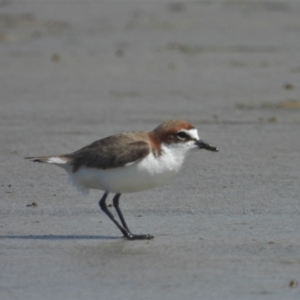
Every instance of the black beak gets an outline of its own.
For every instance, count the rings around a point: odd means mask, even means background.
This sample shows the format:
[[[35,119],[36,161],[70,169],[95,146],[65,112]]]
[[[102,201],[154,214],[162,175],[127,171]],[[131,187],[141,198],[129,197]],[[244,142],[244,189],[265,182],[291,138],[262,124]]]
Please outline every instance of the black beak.
[[[196,145],[201,149],[205,149],[213,152],[217,152],[219,151],[218,148],[215,147],[201,140],[197,140],[199,141],[196,141]]]

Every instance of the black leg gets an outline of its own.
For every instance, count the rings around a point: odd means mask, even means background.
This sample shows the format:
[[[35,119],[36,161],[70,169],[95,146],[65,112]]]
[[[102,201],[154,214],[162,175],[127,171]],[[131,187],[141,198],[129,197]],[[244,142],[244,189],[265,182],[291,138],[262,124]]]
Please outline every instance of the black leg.
[[[129,238],[130,234],[131,235],[125,228],[121,226],[117,220],[116,220],[112,214],[108,209],[106,203],[106,199],[109,193],[110,192],[105,192],[99,202],[99,205],[103,212],[112,220],[122,233],[125,237]]]
[[[126,238],[130,240],[141,239],[152,239],[153,237],[154,236],[148,234],[146,235],[137,235],[131,234],[131,233],[128,229],[127,225],[121,211],[119,207],[119,198],[121,194],[116,194],[114,198],[113,197],[113,202],[117,212],[120,218],[122,225],[118,222],[112,214],[107,207],[106,203],[106,199],[109,193],[110,192],[105,192],[99,202],[99,205],[102,210],[115,224]]]
[[[125,220],[121,211],[119,207],[119,199],[121,195],[122,194],[118,193],[114,196],[113,200],[113,204],[116,210],[119,217],[124,228],[129,232],[131,231],[129,230]]]
[[[149,235],[151,234],[140,235],[132,234],[128,227],[124,218],[121,210],[119,206],[119,199],[121,195],[122,194],[118,193],[114,196],[113,200],[113,204],[115,208],[123,226],[127,231],[130,235],[131,233],[131,239],[151,239],[155,236]]]

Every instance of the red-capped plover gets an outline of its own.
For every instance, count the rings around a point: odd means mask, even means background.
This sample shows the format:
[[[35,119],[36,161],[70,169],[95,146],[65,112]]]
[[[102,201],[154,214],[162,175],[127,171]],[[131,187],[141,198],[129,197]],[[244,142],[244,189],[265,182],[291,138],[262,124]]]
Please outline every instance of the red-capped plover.
[[[151,239],[154,237],[150,234],[140,235],[132,234],[127,225],[119,206],[119,199],[122,193],[127,193],[136,192],[156,187],[161,185],[178,173],[188,152],[194,149],[204,149],[216,152],[218,149],[201,140],[198,135],[198,131],[191,123],[181,120],[170,120],[161,124],[152,131],[148,132],[143,131],[122,133],[101,139],[72,153],[68,154],[47,156],[25,157],[31,161],[44,163],[53,164],[62,168],[68,173],[71,181],[75,186],[83,192],[87,192],[91,189],[103,190],[105,192],[99,202],[100,207],[115,224],[126,238],[131,240],[138,239]],[[106,202],[106,198],[110,192],[116,194],[113,198],[113,205],[120,219],[120,224],[107,207]]]

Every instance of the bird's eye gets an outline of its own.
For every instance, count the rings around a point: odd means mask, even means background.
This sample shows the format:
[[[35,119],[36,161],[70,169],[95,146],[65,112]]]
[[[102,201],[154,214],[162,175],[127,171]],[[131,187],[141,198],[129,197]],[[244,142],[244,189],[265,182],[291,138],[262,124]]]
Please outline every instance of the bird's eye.
[[[184,140],[189,137],[188,136],[186,133],[187,132],[180,131],[176,133],[176,135],[179,139]]]

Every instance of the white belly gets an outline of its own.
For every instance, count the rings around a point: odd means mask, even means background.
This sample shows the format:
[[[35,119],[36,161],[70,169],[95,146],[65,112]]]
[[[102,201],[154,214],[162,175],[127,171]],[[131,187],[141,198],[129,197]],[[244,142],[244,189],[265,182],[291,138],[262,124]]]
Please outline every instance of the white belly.
[[[126,193],[135,192],[156,187],[163,184],[178,172],[183,162],[183,156],[182,159],[168,155],[163,155],[157,158],[151,153],[144,159],[124,167],[105,170],[101,169],[81,167],[77,172],[70,174],[70,178],[74,185],[82,191],[88,191],[85,189],[96,189],[109,191],[115,193]]]

